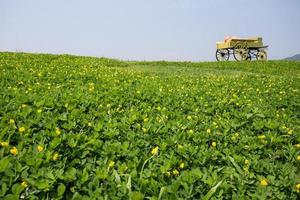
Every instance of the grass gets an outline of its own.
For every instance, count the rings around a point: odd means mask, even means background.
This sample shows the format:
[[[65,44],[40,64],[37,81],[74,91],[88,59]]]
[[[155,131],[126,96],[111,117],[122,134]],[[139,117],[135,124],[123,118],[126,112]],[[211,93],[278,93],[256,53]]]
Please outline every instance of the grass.
[[[205,62],[201,63],[183,62],[127,62],[105,58],[2,52],[0,58],[0,198],[9,199],[27,198],[34,199],[188,199],[298,199],[300,190],[300,125],[299,109],[300,63],[288,61],[248,62]]]

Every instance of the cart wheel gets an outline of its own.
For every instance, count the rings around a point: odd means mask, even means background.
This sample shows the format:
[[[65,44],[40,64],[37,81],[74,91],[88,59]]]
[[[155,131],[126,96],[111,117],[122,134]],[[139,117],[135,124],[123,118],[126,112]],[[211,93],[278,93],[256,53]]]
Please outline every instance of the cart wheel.
[[[233,50],[233,53],[235,60],[239,61],[250,60],[251,60],[251,56],[249,55],[249,51],[246,45],[242,44],[237,44]]]
[[[229,58],[229,50],[227,49],[218,49],[216,52],[216,57],[217,61],[227,61]]]
[[[262,61],[268,60],[267,59],[267,52],[264,50],[259,50],[256,56],[256,59]]]

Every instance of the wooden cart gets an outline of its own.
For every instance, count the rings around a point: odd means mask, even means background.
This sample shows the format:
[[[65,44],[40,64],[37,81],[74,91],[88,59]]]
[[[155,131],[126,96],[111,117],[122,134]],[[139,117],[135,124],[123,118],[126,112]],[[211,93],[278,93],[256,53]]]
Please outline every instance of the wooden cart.
[[[247,38],[226,37],[228,38],[225,38],[224,42],[217,42],[216,59],[219,61],[225,61],[229,60],[230,55],[233,55],[234,59],[238,61],[249,60],[253,59],[253,58],[257,60],[267,60],[267,55],[266,48],[269,46],[264,46],[261,37]]]

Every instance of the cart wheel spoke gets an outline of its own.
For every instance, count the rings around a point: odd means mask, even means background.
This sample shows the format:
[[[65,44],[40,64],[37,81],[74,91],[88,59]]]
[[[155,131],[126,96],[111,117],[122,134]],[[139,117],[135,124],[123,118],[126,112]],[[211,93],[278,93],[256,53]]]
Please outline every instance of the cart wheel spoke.
[[[256,56],[256,59],[259,60],[263,61],[267,60],[267,55],[266,51],[263,50],[259,50]]]
[[[216,57],[217,61],[227,61],[229,58],[229,50],[227,49],[218,49],[216,52]]]
[[[248,49],[246,44],[242,43],[237,43],[239,44],[236,44],[233,50],[233,53],[235,60],[239,61],[250,60],[251,60],[251,57],[249,53],[249,49]]]

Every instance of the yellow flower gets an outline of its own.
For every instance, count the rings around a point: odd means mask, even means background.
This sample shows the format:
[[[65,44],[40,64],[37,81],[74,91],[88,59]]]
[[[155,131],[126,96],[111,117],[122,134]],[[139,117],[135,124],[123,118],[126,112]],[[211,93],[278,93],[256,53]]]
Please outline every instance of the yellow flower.
[[[143,127],[142,130],[144,133],[147,133],[148,131],[149,130]]]
[[[159,147],[157,146],[151,150],[151,154],[153,155],[157,155],[158,153]]]
[[[267,137],[264,135],[263,135],[256,136],[260,139],[265,139]]]
[[[245,173],[247,173],[245,174],[249,173],[249,169],[246,167],[243,168],[244,172]]]
[[[15,122],[14,119],[10,119],[9,123],[12,125],[16,123]]]
[[[37,113],[41,113],[42,111],[42,109],[38,109],[37,112]]]
[[[193,134],[194,132],[195,131],[191,129],[187,132],[190,134]]]
[[[18,129],[20,133],[26,132],[25,131],[25,127],[21,127]]]
[[[292,129],[288,129],[288,134],[291,135],[292,135],[293,131]]]
[[[176,169],[175,168],[172,172],[174,176],[175,174],[175,176],[179,175],[179,171]]]
[[[90,86],[89,89],[90,92],[94,91],[94,87],[92,86]]]
[[[296,189],[297,193],[300,193],[300,183],[299,183],[296,185]]]
[[[54,153],[52,158],[55,162],[58,158],[59,154],[58,153]]]
[[[18,153],[18,151],[16,147],[12,147],[14,148],[10,149],[10,153],[14,155],[17,155]]]
[[[206,131],[209,135],[211,133],[211,129],[208,128]]]
[[[58,137],[61,133],[61,132],[60,128],[57,127],[55,131],[55,132]]]
[[[216,142],[212,142],[211,146],[212,144],[212,147],[216,147],[217,145],[217,143]]]
[[[90,123],[89,121],[88,126],[91,127],[92,125],[91,121]]]
[[[1,142],[0,141],[0,146],[5,147],[9,146],[9,142],[3,142],[5,141]]]
[[[193,119],[191,118],[193,117],[189,116],[186,118],[190,121]]]
[[[166,173],[165,171],[165,175],[169,177],[171,174],[168,170]]]
[[[145,123],[149,121],[149,119],[148,118],[144,118],[144,121]]]
[[[182,164],[181,162],[179,166],[182,170],[185,166],[184,162],[183,161]]]
[[[108,165],[108,168],[113,168],[115,164],[115,162],[114,161],[110,161]]]
[[[44,150],[44,148],[40,145],[37,146],[37,151],[40,152]]]
[[[297,155],[297,160],[300,161],[300,154],[298,157]]]
[[[300,144],[298,144],[294,145],[298,148],[300,148]]]
[[[28,183],[25,181],[24,180],[21,184],[22,187],[27,188],[28,187]]]
[[[246,159],[244,162],[247,166],[250,162],[250,161]]]
[[[265,187],[266,185],[267,187],[268,183],[266,179],[262,179],[260,182],[260,185]]]
[[[22,104],[21,106],[22,108],[26,108],[28,106],[26,104]]]

